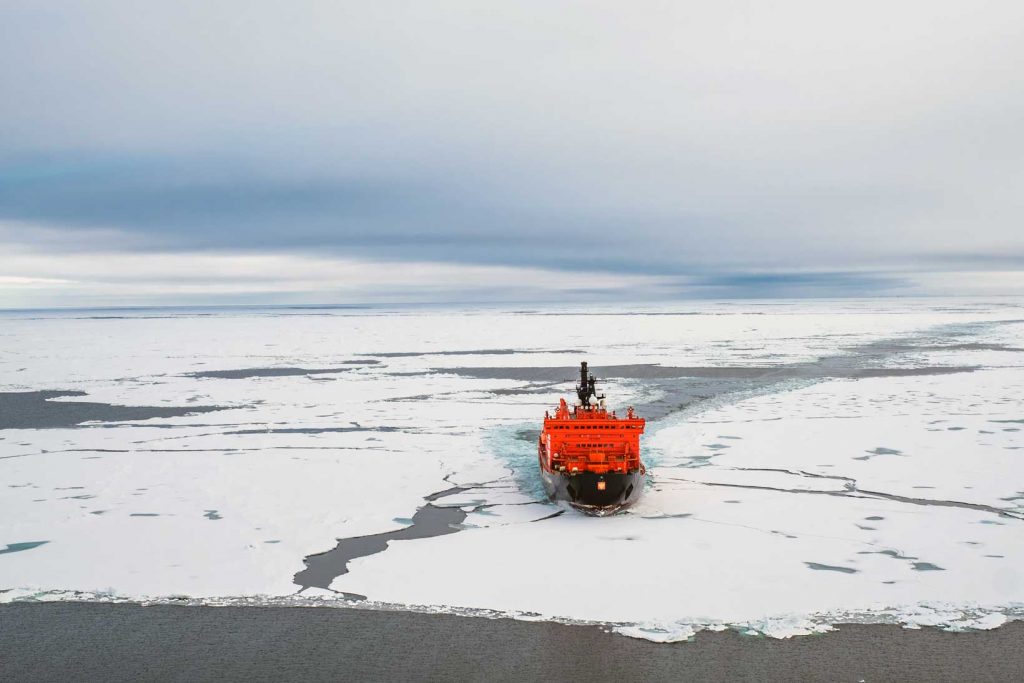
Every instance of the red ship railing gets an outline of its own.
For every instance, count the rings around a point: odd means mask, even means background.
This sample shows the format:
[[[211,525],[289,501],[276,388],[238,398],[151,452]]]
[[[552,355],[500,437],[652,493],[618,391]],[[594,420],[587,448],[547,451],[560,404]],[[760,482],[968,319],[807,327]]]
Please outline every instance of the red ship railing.
[[[639,439],[645,425],[645,420],[635,417],[630,407],[626,418],[619,418],[614,412],[610,413],[600,406],[577,406],[571,413],[563,398],[553,417],[546,413],[541,448],[550,455],[546,464],[550,470],[567,472],[626,473],[641,469]]]

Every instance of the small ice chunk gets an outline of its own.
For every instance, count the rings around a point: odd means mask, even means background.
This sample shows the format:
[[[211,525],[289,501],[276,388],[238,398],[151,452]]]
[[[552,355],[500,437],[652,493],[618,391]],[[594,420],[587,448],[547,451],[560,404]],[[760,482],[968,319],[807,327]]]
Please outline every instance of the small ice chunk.
[[[687,624],[655,622],[651,623],[617,626],[613,628],[614,632],[625,636],[643,639],[658,643],[668,643],[688,641],[695,636],[697,630],[692,624]]]

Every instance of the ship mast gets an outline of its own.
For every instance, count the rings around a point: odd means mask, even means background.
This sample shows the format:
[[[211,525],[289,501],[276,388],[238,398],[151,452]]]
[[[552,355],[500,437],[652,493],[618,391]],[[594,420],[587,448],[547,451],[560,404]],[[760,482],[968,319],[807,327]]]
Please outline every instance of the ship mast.
[[[588,365],[585,361],[581,362],[580,373],[580,380],[576,387],[576,392],[580,402],[585,407],[590,407],[590,398],[599,399],[603,399],[606,397],[597,394],[596,385],[596,380],[588,371]]]

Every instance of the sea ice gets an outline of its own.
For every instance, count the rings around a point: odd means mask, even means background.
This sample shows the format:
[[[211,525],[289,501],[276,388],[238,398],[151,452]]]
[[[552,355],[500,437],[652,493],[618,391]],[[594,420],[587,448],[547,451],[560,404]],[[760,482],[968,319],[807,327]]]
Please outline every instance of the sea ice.
[[[1024,351],[1021,304],[850,301],[680,306],[621,311],[379,310],[287,315],[266,311],[96,319],[82,314],[2,314],[0,392],[81,391],[51,400],[179,409],[205,405],[219,410],[137,420],[112,417],[75,426],[0,428],[0,548],[44,540],[48,542],[0,556],[0,601],[54,599],[204,601],[214,604],[351,604],[353,594],[367,596],[366,606],[609,623],[620,633],[666,642],[725,627],[779,637],[821,632],[842,621],[879,621],[959,630],[993,628],[1024,613]],[[544,382],[504,378],[487,368],[569,368],[584,358],[595,368],[649,364],[685,368],[778,367],[779,373],[720,383],[684,377],[658,383],[638,377],[610,378],[604,389],[615,407],[657,405],[667,416],[649,422],[644,444],[650,479],[642,501],[626,513],[597,520],[546,502],[536,479],[536,434],[542,413],[571,390],[571,376]],[[339,540],[403,529],[427,501],[467,512],[456,534],[389,542],[385,551],[353,559],[327,591],[294,585],[305,557],[330,550]]]

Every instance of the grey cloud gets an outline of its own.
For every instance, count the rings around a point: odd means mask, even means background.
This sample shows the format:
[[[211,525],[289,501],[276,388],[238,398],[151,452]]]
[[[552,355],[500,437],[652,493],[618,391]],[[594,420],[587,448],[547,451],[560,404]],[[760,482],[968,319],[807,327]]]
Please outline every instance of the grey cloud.
[[[906,278],[883,273],[837,272],[803,272],[799,273],[721,273],[698,277],[687,283],[686,288],[689,294],[709,298],[782,298],[816,296],[822,297],[845,296],[855,292],[861,295],[892,294],[907,290],[913,284]]]
[[[1024,84],[1011,66],[1024,61],[1024,6],[1014,2],[786,3],[781,5],[658,3],[374,3],[302,1],[294,3],[190,2],[135,7],[109,0],[6,4],[0,10],[0,91],[9,94],[0,117],[0,219],[24,225],[18,240],[57,248],[42,227],[78,233],[106,229],[119,249],[326,252],[391,261],[422,260],[661,274],[688,282],[686,295],[878,293],[905,287],[901,270],[1020,268],[1024,145]]]

